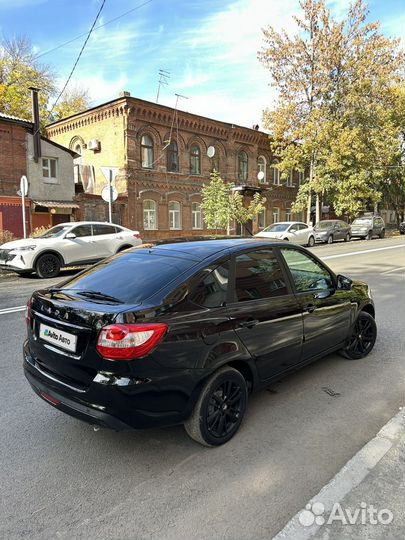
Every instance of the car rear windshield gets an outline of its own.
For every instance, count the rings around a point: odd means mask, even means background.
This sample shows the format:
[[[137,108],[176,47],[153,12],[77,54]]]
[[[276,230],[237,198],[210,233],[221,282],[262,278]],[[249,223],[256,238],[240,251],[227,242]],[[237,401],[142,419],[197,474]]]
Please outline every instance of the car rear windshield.
[[[368,224],[372,223],[372,220],[369,218],[358,218],[353,221],[353,225]]]
[[[78,293],[88,291],[97,292],[114,298],[121,302],[129,304],[136,304],[141,303],[157,292],[180,274],[195,264],[195,260],[185,258],[157,255],[147,250],[143,250],[136,253],[123,254],[102,262],[90,268],[61,287],[62,290]]]
[[[283,224],[275,224],[271,225],[264,229],[263,228],[263,232],[282,232],[286,230],[289,227],[290,223],[287,223]]]
[[[331,221],[322,221],[318,223],[317,222],[316,227],[318,229],[327,229],[333,226],[335,222]]]

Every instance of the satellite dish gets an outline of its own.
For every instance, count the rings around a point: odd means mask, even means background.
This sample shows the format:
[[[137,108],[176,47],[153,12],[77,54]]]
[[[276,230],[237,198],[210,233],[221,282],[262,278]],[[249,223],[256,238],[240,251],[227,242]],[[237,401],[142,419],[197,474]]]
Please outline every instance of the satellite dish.
[[[259,171],[257,175],[257,179],[260,181],[264,179],[265,173],[264,175],[264,171]]]
[[[215,153],[215,147],[213,146],[209,146],[207,150],[207,156],[210,158],[214,157]]]

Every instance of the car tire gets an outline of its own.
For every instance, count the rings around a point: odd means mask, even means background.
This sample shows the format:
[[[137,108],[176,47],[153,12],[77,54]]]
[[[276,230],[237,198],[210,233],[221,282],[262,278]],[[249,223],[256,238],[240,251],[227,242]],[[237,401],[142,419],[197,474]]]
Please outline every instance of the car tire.
[[[379,237],[380,239],[384,239],[385,235],[385,229],[383,229],[380,234]]]
[[[377,328],[375,320],[368,312],[361,311],[357,318],[352,330],[351,334],[347,341],[346,347],[339,351],[343,357],[354,360],[363,358],[369,354],[373,348],[377,337]]]
[[[344,240],[345,242],[349,242],[351,239],[351,237],[349,233],[345,236]]]
[[[330,235],[327,240],[327,244],[332,244],[334,240],[333,237],[333,235]]]
[[[308,241],[307,246],[310,247],[314,247],[315,243],[315,238],[311,235],[308,239]]]
[[[226,365],[213,374],[204,385],[190,417],[184,424],[187,434],[194,440],[202,445],[212,447],[222,445],[231,439],[236,433],[241,425],[246,408],[248,392],[246,380],[239,371]]]
[[[364,238],[369,241],[372,240],[373,236],[372,231],[369,231],[366,237]]]
[[[39,257],[35,264],[35,268],[37,275],[41,278],[50,278],[55,277],[59,274],[60,270],[61,264],[60,260],[57,255],[50,253],[45,253]]]

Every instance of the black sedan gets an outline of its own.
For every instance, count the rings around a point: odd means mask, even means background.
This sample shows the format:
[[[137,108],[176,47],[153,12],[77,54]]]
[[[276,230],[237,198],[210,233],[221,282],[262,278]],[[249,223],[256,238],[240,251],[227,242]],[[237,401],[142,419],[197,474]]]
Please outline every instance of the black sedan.
[[[318,243],[326,243],[330,244],[338,240],[350,241],[351,237],[351,229],[350,225],[341,220],[322,220],[317,223],[314,227],[315,241]]]
[[[249,393],[333,351],[339,351],[349,359],[364,358],[372,349],[376,339],[375,308],[367,285],[334,273],[315,256],[303,248],[287,242],[252,239],[198,241],[133,248],[100,263],[55,287],[34,292],[27,306],[28,338],[24,345],[24,372],[35,392],[46,401],[62,411],[87,422],[117,430],[183,424],[191,438],[207,446],[217,446],[229,440],[240,427],[246,408]]]

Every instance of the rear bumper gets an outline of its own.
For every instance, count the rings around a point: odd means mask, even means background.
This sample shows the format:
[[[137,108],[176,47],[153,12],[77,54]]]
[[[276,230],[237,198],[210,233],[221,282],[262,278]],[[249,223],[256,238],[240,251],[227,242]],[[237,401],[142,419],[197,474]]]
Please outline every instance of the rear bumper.
[[[51,374],[43,371],[30,353],[27,341],[23,348],[24,362],[24,374],[36,394],[47,402],[63,412],[93,425],[110,428],[117,431],[167,426],[183,423],[190,414],[198,395],[201,381],[207,376],[206,370],[173,370],[171,378],[165,374],[158,379],[151,380],[147,379],[125,386],[118,384],[105,382],[108,378],[101,373],[93,380],[88,388],[70,386]]]

